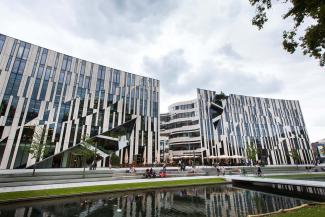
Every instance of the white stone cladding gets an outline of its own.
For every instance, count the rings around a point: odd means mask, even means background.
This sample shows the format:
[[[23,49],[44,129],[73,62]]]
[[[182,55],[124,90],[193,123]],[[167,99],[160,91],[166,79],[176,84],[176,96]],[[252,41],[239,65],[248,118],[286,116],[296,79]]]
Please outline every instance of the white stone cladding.
[[[136,160],[143,164],[150,164],[154,161],[159,159],[159,145],[158,141],[159,127],[159,81],[154,79],[126,72],[83,60],[0,34],[0,95],[1,103],[0,126],[0,169],[10,169],[27,167],[34,163],[27,152],[31,142],[28,130],[42,125],[47,140],[53,143],[50,148],[51,155],[55,155],[80,143],[83,135],[91,136],[98,135],[124,124],[131,120],[136,119],[135,125],[127,146],[120,151],[122,163],[132,163]]]

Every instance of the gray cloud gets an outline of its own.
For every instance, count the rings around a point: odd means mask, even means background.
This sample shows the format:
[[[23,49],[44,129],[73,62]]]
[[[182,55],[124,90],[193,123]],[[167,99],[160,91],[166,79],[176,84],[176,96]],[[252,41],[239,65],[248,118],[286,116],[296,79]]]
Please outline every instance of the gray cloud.
[[[192,35],[201,39],[209,39],[212,35],[217,34],[221,32],[220,30],[226,28],[230,26],[229,24],[235,21],[241,14],[243,5],[248,5],[242,1],[235,0],[219,1],[205,1],[203,4],[201,1],[193,0],[188,0],[182,2],[183,9],[187,11],[185,12],[191,15],[189,16],[181,16],[181,19],[178,20],[177,26],[180,30]]]
[[[260,72],[258,73],[249,73],[238,68],[236,70],[223,67],[214,62],[208,61],[201,64],[201,66],[196,69],[187,61],[184,55],[184,50],[174,50],[170,52],[158,59],[146,57],[143,58],[143,65],[145,70],[156,77],[161,80],[161,88],[168,93],[173,94],[185,94],[192,91],[196,88],[199,88],[215,90],[221,90],[227,93],[242,94],[254,94],[252,95],[270,93],[276,93],[282,90],[284,86],[283,82],[272,76],[267,75]]]
[[[158,59],[154,59],[147,56],[143,57],[143,68],[149,75],[153,75],[158,78],[161,82],[161,88],[162,88],[168,91],[179,91],[182,85],[179,85],[182,75],[190,70],[190,64],[186,60],[184,56],[184,50],[178,49],[169,52],[169,53]]]
[[[227,43],[216,51],[216,54],[220,54],[233,59],[236,60],[241,60],[242,58],[242,56],[236,51],[234,49],[232,45],[233,44]]]
[[[264,73],[257,73],[257,75],[253,73],[246,72],[239,69],[234,70],[232,69],[222,68],[215,64],[213,65],[208,65],[204,64],[199,71],[202,73],[197,73],[196,76],[191,76],[191,84],[187,85],[186,89],[191,87],[193,84],[197,87],[205,89],[209,89],[218,91],[222,91],[229,94],[233,93],[234,94],[252,95],[253,96],[261,94],[273,94],[281,91],[284,86],[283,82],[271,76],[261,75]]]
[[[35,1],[30,1],[27,6],[24,1],[12,2],[8,3],[13,10],[20,8],[23,12],[40,20],[40,22],[45,22],[49,25],[59,28],[63,28],[67,31],[84,38],[103,42],[111,40],[153,40],[160,33],[161,25],[178,6],[178,1],[168,0],[108,0],[98,0],[94,1],[84,0],[73,0],[69,1],[59,0],[54,4],[50,4],[46,1]]]
[[[100,1],[84,1],[83,4],[75,4],[76,8],[75,13],[76,21],[72,27],[79,34],[85,37],[95,39],[93,38],[103,41],[108,40],[113,37],[119,39],[153,40],[160,32],[161,24],[177,7],[177,2],[170,0],[158,1],[160,0],[127,0],[123,1],[119,0],[110,1],[102,0]]]

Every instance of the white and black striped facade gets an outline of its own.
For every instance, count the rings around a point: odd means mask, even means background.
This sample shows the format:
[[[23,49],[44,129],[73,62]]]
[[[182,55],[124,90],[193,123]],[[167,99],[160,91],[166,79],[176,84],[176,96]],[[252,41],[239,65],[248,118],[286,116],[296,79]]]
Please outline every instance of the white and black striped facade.
[[[58,154],[79,144],[84,135],[91,137],[98,136],[131,122],[127,127],[132,129],[127,139],[119,134],[117,140],[124,140],[125,146],[120,151],[121,163],[132,163],[136,161],[142,164],[150,164],[159,158],[159,80],[145,77],[118,70],[83,60],[41,47],[13,38],[0,34],[0,97],[1,101],[0,124],[0,169],[7,169],[24,168],[34,164],[35,160],[31,159],[29,149],[35,130],[40,129],[44,134],[43,140],[50,142],[49,153],[43,158]],[[62,168],[67,166],[61,163]],[[103,166],[104,162],[98,163]]]
[[[257,159],[268,165],[296,164],[290,154],[293,149],[298,151],[300,157],[299,164],[306,164],[313,163],[314,159],[301,109],[298,100],[290,100],[274,99],[237,95],[231,94],[227,96],[223,94],[217,94],[213,91],[198,89],[197,96],[200,114],[201,141],[202,149],[202,158],[210,159],[219,156],[235,156],[243,159],[247,158],[245,148],[247,144],[253,144],[257,149]]]
[[[190,101],[194,106],[193,111],[181,110],[181,113],[194,112],[192,117],[174,120],[171,118],[180,112],[175,109],[175,106],[186,106],[187,102],[182,102],[176,103],[170,106],[168,116],[164,115],[162,119],[170,118],[166,121],[161,123],[161,135],[165,136],[169,136],[169,151],[172,157],[187,159],[189,156],[196,157],[200,155],[201,164],[214,162],[223,159],[238,163],[243,163],[247,161],[246,150],[247,144],[253,144],[257,151],[257,160],[268,165],[273,165],[296,164],[290,154],[293,149],[298,151],[300,157],[299,164],[309,164],[314,162],[314,158],[310,144],[301,109],[298,100],[291,100],[271,99],[230,94],[229,96],[222,94],[218,94],[214,91],[197,89],[197,98]],[[188,137],[190,131],[196,133],[194,138]],[[194,152],[190,153],[192,141],[195,145]],[[185,123],[195,123],[187,126],[180,125],[184,121],[188,121]],[[186,135],[183,137],[173,139],[174,135]],[[183,148],[177,149],[179,143]]]

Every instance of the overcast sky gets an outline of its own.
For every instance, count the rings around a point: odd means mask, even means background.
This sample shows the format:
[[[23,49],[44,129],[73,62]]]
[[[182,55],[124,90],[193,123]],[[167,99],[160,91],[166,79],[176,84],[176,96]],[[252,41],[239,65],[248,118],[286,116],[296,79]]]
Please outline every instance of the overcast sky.
[[[254,13],[247,0],[111,0],[27,1],[0,0],[0,32],[4,34],[90,61],[126,71],[159,79],[161,83],[161,111],[166,113],[168,105],[175,102],[195,98],[196,88],[201,88],[237,94],[299,100],[301,105],[308,131],[312,142],[325,137],[325,68],[321,68],[316,60],[304,56],[299,52],[291,56],[283,50],[281,44],[282,30],[290,26],[290,20],[284,22],[280,17],[286,9],[282,4],[278,4],[270,11],[268,23],[261,32],[251,25],[251,19]]]

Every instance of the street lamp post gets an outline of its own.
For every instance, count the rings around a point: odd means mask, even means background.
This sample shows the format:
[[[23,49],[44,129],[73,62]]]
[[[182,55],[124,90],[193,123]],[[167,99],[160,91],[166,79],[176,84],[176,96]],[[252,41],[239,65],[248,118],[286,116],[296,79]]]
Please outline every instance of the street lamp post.
[[[195,156],[194,145],[193,148],[193,168],[195,165]]]

